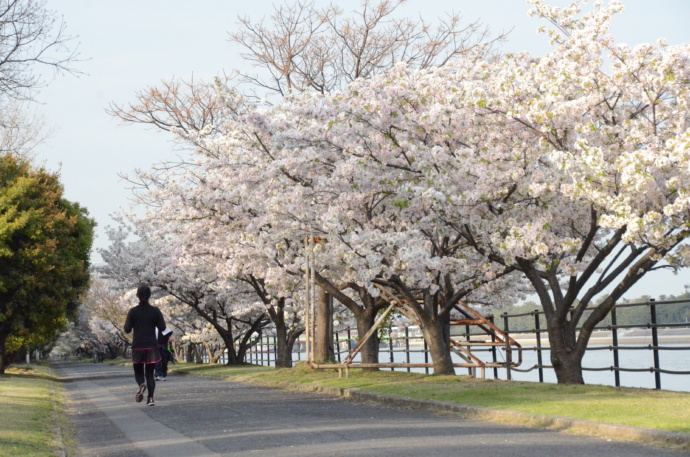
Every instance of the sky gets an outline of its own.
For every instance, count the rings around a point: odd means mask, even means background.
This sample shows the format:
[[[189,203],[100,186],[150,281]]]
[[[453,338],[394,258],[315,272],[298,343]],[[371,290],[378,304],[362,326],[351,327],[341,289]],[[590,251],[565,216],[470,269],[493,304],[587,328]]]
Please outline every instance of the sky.
[[[131,194],[120,175],[175,157],[176,152],[169,134],[138,125],[126,125],[107,114],[106,109],[112,102],[121,105],[136,101],[137,92],[174,77],[187,79],[206,80],[235,68],[250,69],[241,57],[239,48],[228,41],[228,32],[235,30],[238,15],[259,19],[273,12],[273,2],[266,0],[243,2],[227,0],[132,0],[104,1],[82,0],[47,0],[47,7],[63,19],[82,59],[74,67],[81,75],[60,75],[38,93],[35,111],[43,117],[53,135],[36,149],[37,161],[51,170],[60,172],[66,198],[84,205],[98,224],[95,249],[106,248],[108,243],[103,228],[114,224],[110,216],[132,205]],[[507,42],[501,48],[506,51],[528,51],[537,55],[548,50],[548,39],[535,33],[542,22],[527,15],[529,7],[523,0],[408,0],[400,12],[413,17],[422,16],[429,20],[451,11],[460,12],[466,21],[482,20],[495,33],[510,31]],[[690,13],[690,0],[625,0],[626,11],[613,20],[613,33],[618,40],[632,45],[664,38],[671,44],[690,43],[690,27],[686,26]],[[690,282],[690,273],[686,271],[676,275],[657,273],[644,279],[627,293],[628,297],[681,294]],[[357,8],[361,2],[340,0],[338,4],[347,11]],[[101,257],[94,253],[93,260],[97,264]],[[565,4],[564,0],[554,0],[557,5]]]

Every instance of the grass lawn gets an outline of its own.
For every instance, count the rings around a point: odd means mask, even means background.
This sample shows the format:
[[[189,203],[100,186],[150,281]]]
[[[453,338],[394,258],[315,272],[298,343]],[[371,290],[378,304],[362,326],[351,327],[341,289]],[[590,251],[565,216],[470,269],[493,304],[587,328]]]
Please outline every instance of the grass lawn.
[[[3,420],[0,429],[0,456],[40,457],[55,455],[56,450],[61,449],[62,445],[56,433],[57,427],[56,416],[53,410],[55,401],[59,402],[61,398],[55,378],[50,374],[47,366],[31,365],[30,367],[14,366],[9,367],[4,375],[0,375],[0,416]]]
[[[517,411],[541,415],[562,416],[599,422],[632,426],[676,432],[690,433],[690,393],[630,388],[619,388],[597,385],[564,385],[511,381],[474,379],[466,376],[437,376],[399,372],[383,372],[364,373],[359,370],[352,370],[349,379],[339,379],[336,370],[311,370],[303,364],[291,369],[279,369],[251,366],[200,365],[188,363],[180,363],[172,366],[172,371],[185,372],[196,375],[223,378],[242,378],[344,388],[355,388],[385,394],[397,395],[419,399],[455,402],[461,404]]]

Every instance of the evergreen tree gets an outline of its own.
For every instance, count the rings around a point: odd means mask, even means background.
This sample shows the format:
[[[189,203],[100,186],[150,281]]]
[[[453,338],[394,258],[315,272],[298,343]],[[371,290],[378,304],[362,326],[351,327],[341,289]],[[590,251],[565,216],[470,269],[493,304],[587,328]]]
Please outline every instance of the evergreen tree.
[[[54,340],[76,308],[79,297],[89,287],[89,257],[95,224],[84,208],[63,198],[63,189],[57,174],[50,173],[12,155],[0,156],[0,374],[4,372],[12,354],[22,345],[42,346]]]

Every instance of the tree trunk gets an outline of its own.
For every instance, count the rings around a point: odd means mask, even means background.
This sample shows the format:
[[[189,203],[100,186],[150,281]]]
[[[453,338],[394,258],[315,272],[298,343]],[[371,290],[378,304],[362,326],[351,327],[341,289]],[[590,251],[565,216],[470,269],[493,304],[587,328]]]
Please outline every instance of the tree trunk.
[[[226,365],[234,365],[241,364],[245,359],[239,357],[235,347],[233,336],[232,332],[224,329],[221,327],[216,327],[216,330],[221,337],[226,348],[228,357],[227,356],[227,360]]]
[[[291,330],[287,332],[287,339],[286,344],[284,349],[287,353],[292,367],[292,354],[294,345],[297,340],[304,332],[304,327],[302,327],[297,329]]]
[[[366,307],[363,311],[355,316],[359,338],[363,338],[370,330],[374,325],[378,312],[378,308],[374,307]],[[379,346],[380,340],[377,332],[375,332],[363,346],[360,351],[361,357],[362,364],[372,364],[379,363]],[[363,368],[363,371],[378,371],[378,368],[375,368]]]
[[[450,374],[454,376],[455,372],[449,349],[449,341],[446,337],[444,329],[444,323],[437,319],[425,319],[425,321],[421,326],[422,331],[432,359],[434,374]]]
[[[190,345],[192,359],[195,363],[199,363],[199,364],[203,363],[203,353],[201,349],[199,348],[201,347],[199,343],[194,343]]]
[[[7,366],[8,366],[8,358],[6,352],[6,340],[8,335],[4,332],[0,332],[0,374],[4,374]]]
[[[218,347],[214,348],[211,348],[211,355],[209,359],[211,364],[215,364],[218,363],[222,356],[225,351],[222,347]]]
[[[582,373],[582,355],[575,352],[554,351],[552,348],[551,353],[551,360],[557,379],[558,384],[584,384],[584,379]]]
[[[292,367],[292,349],[295,339],[291,339],[290,331],[286,322],[284,309],[285,303],[284,299],[280,298],[274,306],[270,306],[267,310],[268,314],[276,329],[276,368],[288,368]]]
[[[549,327],[548,335],[551,348],[550,353],[551,361],[559,384],[584,384],[582,372],[582,359],[585,352],[576,350],[576,334],[567,321],[562,323],[553,322]]]
[[[214,363],[213,358],[213,351],[210,346],[206,343],[203,343],[203,346],[207,357],[209,361],[209,364],[213,364]]]
[[[317,272],[316,277],[319,287],[324,289],[353,313],[356,322],[359,338],[362,338],[372,327],[379,311],[383,309],[387,304],[380,298],[373,297],[366,288],[349,286],[359,295],[361,301],[361,305],[348,296],[344,294],[332,283],[322,277]],[[362,363],[378,363],[378,356],[379,340],[378,335],[375,334],[365,343],[360,352]],[[369,368],[365,371],[376,371],[378,368]]]
[[[275,364],[276,368],[290,368],[292,365],[292,356],[291,352],[292,346],[288,344],[288,332],[284,320],[280,320],[278,321],[274,320],[274,324],[276,329],[276,359]]]
[[[257,333],[261,339],[263,334],[262,332],[263,328],[271,321],[265,314],[258,317],[250,324],[250,328],[244,332],[244,335],[238,339],[236,357],[236,364],[241,364],[245,363],[246,354],[252,345],[251,342],[251,334]]]
[[[187,360],[185,358],[185,354],[186,348],[183,344],[179,343],[177,339],[174,341],[170,342],[170,349],[171,349],[174,356],[175,361]]]
[[[315,363],[334,363],[335,359],[332,324],[332,298],[322,287],[318,287],[318,295],[315,319],[314,352]]]

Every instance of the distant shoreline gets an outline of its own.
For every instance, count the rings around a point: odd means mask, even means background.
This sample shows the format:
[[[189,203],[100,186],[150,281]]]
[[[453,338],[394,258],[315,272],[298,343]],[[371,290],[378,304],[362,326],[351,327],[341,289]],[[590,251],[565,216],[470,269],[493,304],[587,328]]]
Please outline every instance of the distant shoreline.
[[[618,332],[618,346],[638,344],[652,345],[652,333],[651,329],[635,329],[631,330]],[[658,341],[660,345],[667,344],[686,344],[690,345],[690,328],[665,329],[661,328],[657,330]],[[595,331],[589,341],[589,345],[613,345],[612,331]],[[509,336],[522,345],[529,344],[536,344],[536,335],[533,333],[522,333],[518,334],[512,334]],[[548,346],[548,337],[545,333],[541,333],[541,343]]]

